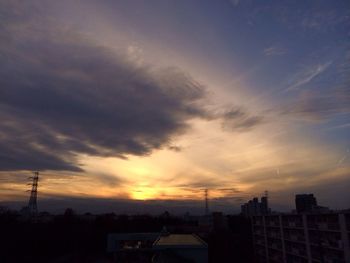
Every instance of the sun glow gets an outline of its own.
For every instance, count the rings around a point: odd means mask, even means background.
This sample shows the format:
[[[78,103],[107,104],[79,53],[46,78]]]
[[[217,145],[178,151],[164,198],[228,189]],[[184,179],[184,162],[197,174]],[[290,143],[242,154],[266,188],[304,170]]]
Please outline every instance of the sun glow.
[[[151,186],[139,186],[132,190],[132,198],[136,200],[142,200],[157,199],[159,192],[158,190]]]

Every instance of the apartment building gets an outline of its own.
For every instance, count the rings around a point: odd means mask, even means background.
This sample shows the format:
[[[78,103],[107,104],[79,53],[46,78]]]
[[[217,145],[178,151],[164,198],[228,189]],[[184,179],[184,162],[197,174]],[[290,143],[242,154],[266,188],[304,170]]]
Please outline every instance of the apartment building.
[[[287,214],[265,215],[255,216],[251,217],[254,247],[256,257],[259,262],[311,263],[350,263],[350,213],[329,213],[325,214],[319,213],[311,214]]]
[[[268,200],[267,196],[263,196],[262,198],[261,196],[261,202],[258,201],[260,200],[256,197],[255,197],[251,200],[250,200],[246,203],[242,205],[241,206],[241,214],[246,217],[254,216],[259,215],[266,215],[270,213],[270,209],[268,206]]]

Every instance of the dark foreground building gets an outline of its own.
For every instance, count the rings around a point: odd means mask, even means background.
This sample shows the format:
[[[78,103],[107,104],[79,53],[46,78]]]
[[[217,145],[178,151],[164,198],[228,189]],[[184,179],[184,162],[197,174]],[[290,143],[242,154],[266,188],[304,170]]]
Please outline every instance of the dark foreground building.
[[[315,263],[319,262],[330,263],[350,263],[350,213],[328,213],[326,214],[318,213],[316,214],[284,214],[278,215],[256,216],[252,217],[252,227],[254,248],[256,257],[258,262]]]
[[[208,245],[200,238],[194,234],[180,234],[158,233],[125,233],[123,234],[109,234],[108,236],[107,251],[113,254],[114,262],[163,263],[208,263]]]

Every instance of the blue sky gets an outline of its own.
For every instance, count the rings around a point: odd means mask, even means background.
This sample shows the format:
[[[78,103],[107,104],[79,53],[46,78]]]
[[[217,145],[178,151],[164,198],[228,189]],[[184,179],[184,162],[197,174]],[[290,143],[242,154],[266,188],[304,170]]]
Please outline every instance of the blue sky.
[[[313,192],[323,204],[339,209],[349,207],[349,201],[350,141],[350,1],[258,1],[254,0],[190,1],[58,1],[2,1],[0,3],[0,35],[4,41],[0,45],[1,80],[0,97],[0,139],[0,171],[3,200],[14,201],[26,200],[24,179],[33,169],[42,171],[41,198],[109,198],[141,200],[176,200],[180,202],[190,202],[202,199],[201,189],[210,188],[213,202],[222,207],[237,207],[246,200],[268,189],[271,193],[271,203],[277,208],[292,209],[294,193]]]

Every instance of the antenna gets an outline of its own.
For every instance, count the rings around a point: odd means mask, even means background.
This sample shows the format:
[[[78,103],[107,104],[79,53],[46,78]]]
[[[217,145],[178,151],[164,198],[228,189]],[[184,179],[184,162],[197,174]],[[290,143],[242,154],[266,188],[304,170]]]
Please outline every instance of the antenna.
[[[34,216],[37,215],[38,211],[37,206],[37,190],[39,177],[39,173],[40,172],[37,171],[33,172],[34,175],[28,179],[32,179],[32,187],[30,196],[28,204],[28,207],[30,215]]]

